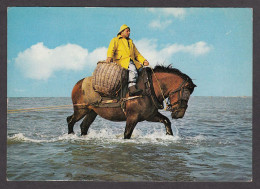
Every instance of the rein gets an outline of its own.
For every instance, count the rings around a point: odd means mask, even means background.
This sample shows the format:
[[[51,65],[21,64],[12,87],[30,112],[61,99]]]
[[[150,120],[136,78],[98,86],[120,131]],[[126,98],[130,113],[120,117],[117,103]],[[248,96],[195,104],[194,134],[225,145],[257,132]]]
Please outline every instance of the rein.
[[[152,67],[150,66],[149,66],[153,73],[153,75],[154,75],[159,87],[159,88],[164,100],[164,102],[166,106],[164,110],[166,111],[168,109],[168,105],[164,95],[162,89],[158,80],[154,72]]]
[[[188,81],[188,79],[184,80],[178,88],[170,93],[168,97],[172,96],[173,95],[177,92],[178,92],[178,99],[176,103],[170,104],[169,99],[169,97],[167,102],[166,99],[164,95],[158,79],[157,78],[155,73],[153,69],[150,65],[146,66],[149,67],[151,69],[154,76],[157,82],[165,104],[166,105],[164,109],[165,111],[169,111],[173,112],[176,108],[177,110],[176,106],[173,110],[172,106],[173,106],[180,103],[181,101],[180,107],[179,105],[178,109],[183,107],[187,108],[187,102],[184,106],[183,104],[182,101],[188,102],[188,97],[186,95],[184,99],[184,92],[189,88],[187,87],[183,87]],[[180,96],[180,92],[182,91],[182,96]],[[152,97],[152,99],[153,101],[156,107],[157,107],[153,99]],[[144,67],[141,63],[139,64],[143,67]]]
[[[179,107],[178,108],[187,108],[187,104],[183,105],[182,102],[182,101],[186,101],[186,102],[188,101],[188,97],[186,96],[184,96],[184,91],[187,90],[188,87],[184,87],[188,80],[184,80],[178,88],[178,89],[175,90],[170,93],[169,92],[169,97],[173,95],[178,92],[178,99],[175,103],[171,104],[170,105],[169,100],[168,98],[167,107],[168,109],[166,110],[173,112],[176,108],[172,109],[172,105],[173,106],[177,104],[181,103]],[[182,92],[182,95],[179,94]]]
[[[157,82],[161,93],[164,100],[165,105],[166,105],[164,109],[165,111],[169,111],[173,112],[176,108],[172,109],[172,105],[173,106],[180,103],[180,102],[184,101],[188,101],[188,98],[187,100],[185,96],[185,100],[184,97],[183,99],[184,95],[183,91],[181,96],[180,97],[180,92],[186,89],[187,89],[187,87],[183,87],[188,81],[188,79],[184,80],[178,88],[170,93],[168,97],[172,96],[173,95],[178,92],[178,101],[172,104],[171,103],[170,105],[169,98],[167,102],[166,99],[164,95],[160,84],[159,81],[156,76],[155,72],[154,72],[152,67],[150,66],[149,66],[152,71],[155,78]],[[183,107],[182,102],[181,105],[179,108]],[[188,105],[184,105],[185,107]]]

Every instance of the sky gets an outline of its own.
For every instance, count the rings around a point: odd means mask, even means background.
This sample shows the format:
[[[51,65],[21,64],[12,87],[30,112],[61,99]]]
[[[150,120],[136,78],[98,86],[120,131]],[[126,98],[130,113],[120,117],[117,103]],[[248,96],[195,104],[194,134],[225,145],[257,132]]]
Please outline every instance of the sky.
[[[252,24],[253,20],[251,8],[149,8],[77,7],[9,7],[7,18],[7,97],[70,97],[72,89],[76,82],[87,76],[91,76],[98,61],[105,60],[108,46],[112,38],[116,37],[121,25],[126,24],[132,29],[130,36],[140,53],[149,61],[153,68],[156,64],[171,65],[190,76],[197,86],[194,91],[193,96],[252,96],[252,69],[253,64],[252,53]]]

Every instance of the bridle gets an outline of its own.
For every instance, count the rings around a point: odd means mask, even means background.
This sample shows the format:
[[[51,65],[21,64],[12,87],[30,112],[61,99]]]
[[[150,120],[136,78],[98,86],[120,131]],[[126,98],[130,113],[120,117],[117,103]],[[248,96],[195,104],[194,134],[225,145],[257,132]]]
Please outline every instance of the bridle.
[[[168,98],[168,100],[166,104],[166,110],[169,111],[174,112],[181,108],[185,108],[185,110],[188,106],[187,103],[189,99],[190,93],[188,86],[185,87],[185,85],[188,81],[188,79],[185,79],[177,89],[169,93]],[[175,95],[173,94],[178,93],[178,99],[175,103],[171,104],[170,101],[170,96]],[[173,108],[174,105],[178,104],[180,105],[178,106]]]
[[[157,78],[152,68],[150,67],[158,84],[160,90],[166,106],[165,109],[167,111],[176,112],[174,113],[178,112],[179,109],[184,108],[186,109],[188,106],[188,102],[191,92],[192,94],[193,89],[191,89],[190,84],[187,86],[184,85],[188,82],[189,78],[187,78],[184,80],[183,81],[177,89],[169,93],[168,97],[168,101],[166,101],[166,99],[164,95],[163,91],[160,85],[160,83]],[[175,103],[171,104],[170,101],[170,97],[176,93],[178,92],[178,99]],[[178,106],[173,108],[174,105],[178,104],[180,105]],[[197,86],[193,84],[192,84],[191,84],[193,88]],[[162,103],[161,107],[163,108],[163,104]],[[155,105],[155,107],[156,107],[158,108],[159,107]],[[156,104],[155,102],[154,104]],[[154,103],[154,100],[153,101]]]

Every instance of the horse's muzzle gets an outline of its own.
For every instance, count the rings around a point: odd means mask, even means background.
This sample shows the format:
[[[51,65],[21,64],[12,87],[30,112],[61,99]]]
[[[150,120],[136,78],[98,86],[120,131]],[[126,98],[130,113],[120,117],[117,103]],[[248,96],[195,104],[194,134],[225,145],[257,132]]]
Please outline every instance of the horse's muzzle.
[[[172,112],[171,115],[172,118],[175,119],[183,118],[185,114],[186,110],[186,108],[182,108],[182,109]]]

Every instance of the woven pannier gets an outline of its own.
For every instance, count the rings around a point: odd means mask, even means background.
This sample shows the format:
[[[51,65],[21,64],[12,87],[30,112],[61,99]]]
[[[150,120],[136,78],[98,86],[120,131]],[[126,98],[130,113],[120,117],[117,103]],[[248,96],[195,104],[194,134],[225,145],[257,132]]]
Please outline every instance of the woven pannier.
[[[93,87],[95,91],[99,93],[103,96],[108,96],[112,97],[117,96],[121,88],[121,84],[123,85],[127,83],[127,70],[115,63],[108,63],[104,61],[99,61],[95,70],[94,70],[92,82]]]

